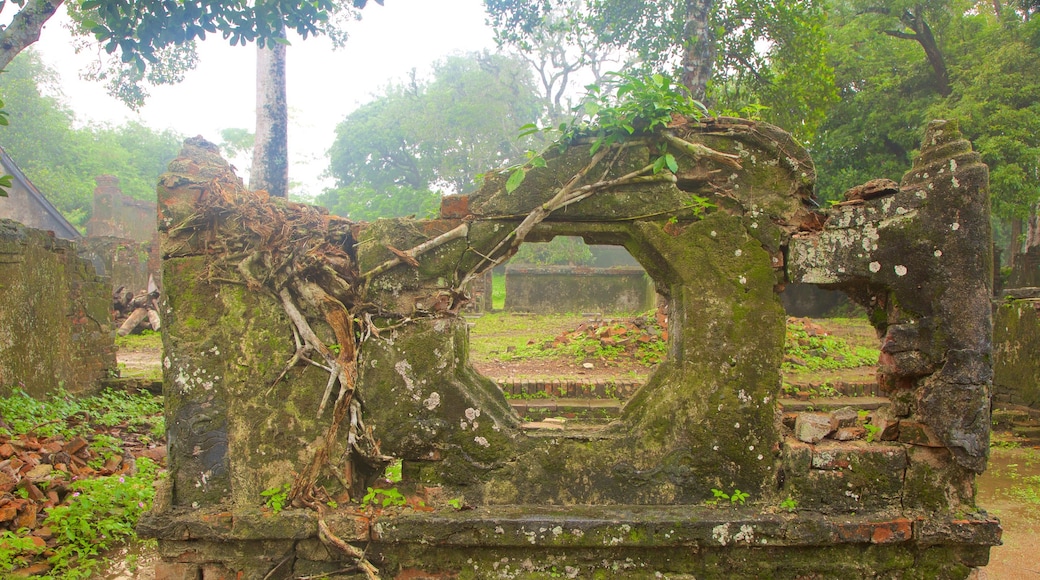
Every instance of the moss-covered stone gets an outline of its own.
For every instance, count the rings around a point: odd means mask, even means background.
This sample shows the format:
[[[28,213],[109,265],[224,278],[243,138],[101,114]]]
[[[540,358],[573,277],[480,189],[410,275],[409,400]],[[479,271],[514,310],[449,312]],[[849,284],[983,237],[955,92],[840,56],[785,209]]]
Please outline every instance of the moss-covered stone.
[[[110,309],[111,288],[107,280],[98,276],[91,263],[78,257],[75,243],[54,237],[52,233],[27,227],[12,220],[0,219],[0,295],[4,296],[0,310],[0,395],[9,396],[16,387],[33,396],[43,397],[62,388],[74,394],[88,394],[99,389],[102,380],[116,373],[115,347]]]
[[[955,231],[984,223],[985,169],[945,132],[931,147],[945,147],[957,155],[917,167],[898,195],[837,210],[821,232],[806,207],[815,172],[806,153],[783,132],[754,122],[723,120],[672,125],[675,135],[736,157],[742,167],[679,151],[677,180],[613,186],[551,214],[529,232],[530,241],[575,234],[591,242],[622,245],[643,265],[669,303],[669,357],[625,406],[619,421],[596,428],[542,432],[524,429],[496,386],[469,367],[467,326],[455,314],[465,299],[461,281],[507,250],[496,248],[532,209],[543,203],[588,163],[587,142],[547,155],[547,167],[531,169],[520,189],[505,193],[503,176],[490,175],[483,189],[450,209],[451,219],[427,221],[400,219],[348,226],[350,269],[342,274],[355,285],[335,295],[357,321],[361,340],[354,425],[383,454],[404,460],[400,491],[431,497],[433,512],[399,508],[371,521],[349,507],[335,524],[348,541],[365,542],[385,573],[459,577],[700,577],[963,577],[984,561],[998,524],[983,517],[952,521],[949,511],[970,509],[972,472],[985,462],[987,366],[986,315],[977,302],[980,292],[951,277],[955,267],[970,275],[986,265],[978,235]],[[193,200],[238,192],[232,181],[211,193],[212,181],[227,178],[211,149],[199,146],[172,166],[160,189],[170,322],[164,335],[170,356],[166,372],[174,501],[147,524],[165,541],[186,536],[213,543],[302,539],[294,560],[305,573],[330,571],[333,555],[313,548],[314,520],[258,510],[261,490],[285,483],[312,459],[331,417],[314,415],[329,376],[313,366],[284,367],[297,346],[275,289],[260,290],[261,271],[229,284],[207,243],[234,220],[191,221]],[[782,442],[777,403],[786,318],[775,292],[786,246],[790,249],[789,275],[798,280],[838,286],[871,305],[886,336],[886,364],[898,416],[935,434],[935,450],[894,443]],[[644,167],[656,157],[660,135],[647,135],[625,148],[608,169],[607,180]],[[417,256],[417,265],[402,264],[365,276],[389,260],[450,230],[460,235]],[[332,493],[347,456],[342,430],[321,473]],[[192,505],[232,512],[206,525],[182,513]],[[324,343],[335,339],[320,312],[303,312]],[[750,506],[722,505],[704,506],[717,492],[743,498]],[[214,557],[226,571],[244,565],[234,548]],[[787,497],[799,514],[776,514],[778,500]],[[445,497],[473,506],[474,510],[447,511]],[[701,212],[690,206],[695,195],[716,205]],[[924,543],[916,530],[933,521]],[[289,203],[277,211],[309,211]]]
[[[1040,359],[1037,355],[1040,350],[1040,313],[1036,307],[1037,299],[1028,300],[1006,300],[995,307],[994,330],[994,392],[1006,401],[1035,408],[1040,408]]]

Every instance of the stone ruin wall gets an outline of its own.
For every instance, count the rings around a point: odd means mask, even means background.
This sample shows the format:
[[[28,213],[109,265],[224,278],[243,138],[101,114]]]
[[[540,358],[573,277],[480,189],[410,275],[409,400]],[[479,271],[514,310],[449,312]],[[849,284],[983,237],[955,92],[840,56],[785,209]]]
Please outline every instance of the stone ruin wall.
[[[994,298],[994,421],[1004,428],[1034,444],[1040,442],[1040,358],[1037,354],[1040,350],[1040,246],[1033,246],[1028,253],[1019,256],[1005,287]]]
[[[153,277],[155,283],[161,286],[161,258],[155,221],[156,211],[155,203],[132,198],[122,193],[117,177],[109,175],[101,175],[94,178],[97,184],[94,193],[92,214],[86,225],[87,237],[79,241],[79,252],[81,256],[90,260],[100,274],[110,279],[113,291],[123,288],[127,291],[137,293],[148,288],[149,275]]]
[[[34,397],[42,397],[62,386],[71,393],[88,393],[96,389],[101,381],[116,373],[115,347],[109,307],[111,290],[106,279],[97,276],[89,261],[77,257],[75,243],[55,238],[52,233],[30,228],[12,220],[0,219],[0,327],[0,395],[9,396],[14,388],[21,388]]]
[[[654,308],[656,301],[655,289],[642,268],[636,267],[595,268],[576,266],[507,266],[505,273],[506,296],[504,310],[517,312],[631,314],[645,312]]]
[[[973,477],[985,468],[988,450],[991,337],[987,170],[950,122],[929,125],[920,157],[901,184],[872,184],[837,209],[816,211],[810,202],[815,173],[809,156],[788,135],[768,125],[723,119],[677,124],[591,159],[585,142],[546,157],[547,167],[530,170],[522,186],[506,194],[503,177],[492,176],[479,192],[446,199],[437,220],[394,219],[361,225],[246,190],[209,143],[192,139],[159,184],[159,221],[164,259],[164,376],[171,476],[138,531],[160,540],[159,578],[204,577],[286,578],[349,569],[364,577],[532,578],[623,574],[627,577],[804,577],[889,576],[961,579],[988,560],[989,547],[999,542],[999,524],[974,505]],[[534,431],[522,425],[496,386],[469,368],[467,328],[457,315],[466,302],[465,282],[510,253],[510,237],[525,227],[528,242],[575,234],[591,244],[622,245],[642,264],[669,302],[669,357],[608,427]],[[869,413],[878,438],[841,441],[826,437],[843,413],[784,414],[777,406],[785,317],[776,292],[789,281],[840,289],[868,308],[883,341],[880,379],[890,404]],[[392,458],[404,460],[401,487],[412,507],[375,510],[354,504]],[[681,163],[675,179],[648,174],[661,142]],[[284,488],[296,507],[275,512],[264,505],[264,491]],[[714,489],[747,492],[747,506],[711,505]],[[691,208],[690,195],[705,196],[717,207],[702,213]],[[590,195],[557,204],[566,191]],[[793,513],[779,508],[786,499],[797,503]]]

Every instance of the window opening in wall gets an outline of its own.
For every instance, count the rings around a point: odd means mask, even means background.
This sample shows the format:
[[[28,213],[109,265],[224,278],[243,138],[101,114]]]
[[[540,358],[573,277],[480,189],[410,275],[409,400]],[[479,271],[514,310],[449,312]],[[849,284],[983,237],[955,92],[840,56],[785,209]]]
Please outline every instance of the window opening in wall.
[[[582,419],[603,420],[615,418],[626,400],[639,388],[666,357],[668,336],[666,303],[658,297],[649,276],[622,246],[586,245],[582,238],[558,236],[549,242],[525,243],[509,262],[493,271],[492,310],[477,316],[469,316],[471,366],[498,385],[519,415],[527,421]]]
[[[890,402],[879,386],[878,374],[881,340],[876,329],[872,326],[867,310],[853,302],[843,292],[825,289],[809,284],[790,284],[780,296],[787,315],[780,404],[784,414],[784,423],[798,435],[798,415],[844,412],[849,417],[828,421],[831,429],[828,434],[803,435],[810,438],[816,436],[845,440],[862,439],[869,441],[881,440],[882,418],[889,410]]]

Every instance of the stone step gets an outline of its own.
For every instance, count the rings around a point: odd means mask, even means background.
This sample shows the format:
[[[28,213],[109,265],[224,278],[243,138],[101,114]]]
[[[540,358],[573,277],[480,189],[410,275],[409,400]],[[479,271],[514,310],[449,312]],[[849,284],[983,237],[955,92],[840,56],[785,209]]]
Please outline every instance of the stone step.
[[[620,378],[612,379],[535,379],[513,378],[499,378],[494,381],[507,396],[540,396],[566,398],[628,398],[645,382],[640,380]]]
[[[1031,424],[1033,425],[1020,425],[1012,427],[1011,431],[1013,435],[1032,441],[1040,441],[1040,425]]]
[[[865,396],[867,397],[842,397],[820,398],[805,400],[782,398],[778,400],[783,412],[830,411],[850,406],[854,409],[871,411],[879,409],[890,404],[890,399],[882,397]]]
[[[615,418],[620,415],[623,404],[615,399],[554,398],[550,399],[531,399],[527,400],[515,399],[509,401],[510,405],[519,416],[532,418],[555,417],[561,417],[567,419],[608,419]]]
[[[114,377],[101,380],[102,389],[108,389],[131,392],[138,392],[147,391],[155,395],[162,395],[162,380],[128,377]]]
[[[869,397],[876,397],[883,396],[877,381],[863,381],[855,382],[833,381],[828,381],[826,384],[828,388],[832,389],[844,396]],[[799,398],[809,398],[810,394],[816,389],[820,389],[820,384],[810,383],[802,383],[795,381],[789,383],[791,387],[799,390],[804,396]]]

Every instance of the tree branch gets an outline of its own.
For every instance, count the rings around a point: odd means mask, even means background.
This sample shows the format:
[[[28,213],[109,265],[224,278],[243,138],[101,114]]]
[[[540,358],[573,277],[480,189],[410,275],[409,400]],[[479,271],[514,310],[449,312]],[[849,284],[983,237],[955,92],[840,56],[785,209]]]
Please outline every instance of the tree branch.
[[[0,69],[5,68],[19,53],[38,40],[43,26],[55,13],[64,0],[28,0],[22,8],[14,16],[11,23],[0,33]]]
[[[898,38],[912,40],[917,41],[918,39],[917,35],[904,32],[900,31],[890,30],[884,30],[883,33],[890,36]]]
[[[418,256],[428,251],[452,240],[464,237],[468,234],[468,224],[464,223],[459,226],[447,232],[429,240],[413,248],[402,253],[414,259]],[[395,257],[377,266],[371,270],[361,275],[361,277],[367,280],[385,272],[397,265],[403,262],[402,258]]]

